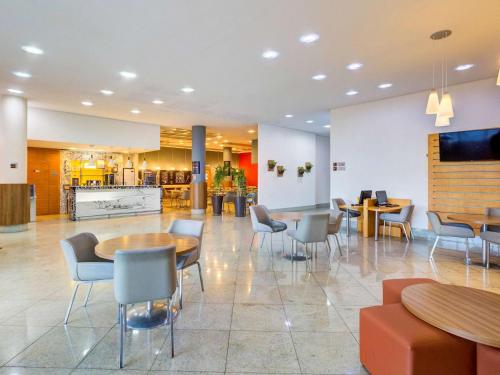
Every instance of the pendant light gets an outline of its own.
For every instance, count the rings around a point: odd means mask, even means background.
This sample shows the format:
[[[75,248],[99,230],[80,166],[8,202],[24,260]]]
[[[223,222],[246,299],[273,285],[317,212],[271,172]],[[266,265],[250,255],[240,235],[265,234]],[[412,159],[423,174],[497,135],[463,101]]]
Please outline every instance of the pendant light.
[[[142,164],[142,169],[146,169],[148,166],[148,164],[146,158],[144,157]]]
[[[112,168],[113,166],[114,168],[115,162],[114,164],[113,156],[110,156],[108,163],[108,167]]]
[[[133,164],[130,158],[130,157],[129,155],[126,163],[126,168],[133,168]]]
[[[499,69],[499,73],[498,74],[497,81],[496,85],[499,86],[500,86],[500,67]]]
[[[435,88],[435,64],[433,64],[433,88],[429,94],[426,109],[426,114],[436,114],[438,113],[439,105],[439,99],[437,90]]]
[[[87,167],[90,168],[95,168],[96,166],[95,161],[93,157],[93,155],[91,155],[88,164],[87,162]]]
[[[435,125],[436,127],[440,127],[449,126],[450,125],[450,121],[449,117],[441,116],[437,115],[436,118]]]
[[[450,118],[454,117],[454,115],[451,95],[444,90],[447,90],[447,61],[448,60],[444,59],[444,75],[444,83],[442,86],[442,96],[437,116],[440,117],[446,117]]]

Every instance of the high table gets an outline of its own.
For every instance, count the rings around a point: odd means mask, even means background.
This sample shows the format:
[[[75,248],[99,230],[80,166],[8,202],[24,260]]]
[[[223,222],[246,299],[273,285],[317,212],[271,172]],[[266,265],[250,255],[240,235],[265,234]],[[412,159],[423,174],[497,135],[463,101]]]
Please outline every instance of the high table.
[[[176,255],[179,256],[192,252],[198,247],[199,243],[198,239],[194,237],[188,236],[165,233],[145,233],[143,234],[137,234],[121,236],[100,242],[95,249],[95,253],[99,256],[106,259],[114,260],[116,250],[125,251],[131,251],[139,249],[143,249],[176,245]],[[168,309],[165,304],[149,301],[145,307],[134,307],[127,315],[127,326],[134,329],[145,329],[152,328],[167,322],[168,313]]]
[[[500,348],[500,295],[482,290],[459,286],[434,283],[412,285],[403,289],[402,294],[402,304],[416,317],[442,330],[459,337],[493,347]]]
[[[449,220],[460,222],[472,223],[473,224],[481,225],[482,231],[486,230],[488,225],[500,225],[500,217],[484,215],[470,214],[452,214],[447,216]],[[489,268],[489,253],[487,250],[486,241],[482,241],[482,266]]]

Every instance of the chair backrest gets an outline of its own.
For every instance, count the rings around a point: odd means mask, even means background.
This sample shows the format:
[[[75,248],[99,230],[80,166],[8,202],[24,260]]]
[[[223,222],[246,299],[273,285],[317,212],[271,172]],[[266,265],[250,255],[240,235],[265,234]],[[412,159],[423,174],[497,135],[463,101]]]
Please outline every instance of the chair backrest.
[[[266,207],[262,205],[255,205],[250,207],[250,214],[252,223],[252,227],[254,231],[258,231],[259,229],[258,223],[259,224],[268,225],[266,226],[272,227],[272,221],[268,213],[268,211]]]
[[[304,215],[303,219],[299,222],[298,227],[296,233],[296,238],[301,242],[305,243],[322,242],[326,241],[328,233],[328,225],[330,216],[329,212],[324,214],[310,214]]]
[[[342,224],[343,218],[343,212],[339,211],[340,212],[335,212],[330,216],[328,228],[328,234],[334,234],[339,233]]]
[[[335,212],[341,211],[339,206],[344,205],[345,205],[345,201],[343,199],[339,198],[333,198],[332,201],[332,207]]]
[[[500,217],[500,208],[496,208],[488,207],[489,208],[485,208],[485,215],[490,216]]]
[[[437,212],[429,211],[426,213],[431,224],[432,230],[436,233],[434,234],[440,235],[442,226],[442,222]]]
[[[407,205],[402,208],[400,214],[400,221],[403,222],[408,222],[410,219],[414,209],[414,205]]]
[[[105,261],[95,255],[95,248],[98,243],[97,237],[93,234],[84,232],[60,241],[61,248],[62,248],[67,265],[73,280],[78,281],[79,279],[77,269],[78,262],[86,262]]]
[[[114,273],[114,292],[116,301],[121,304],[130,304],[169,298],[175,293],[177,280],[176,273],[176,250],[174,245],[166,247],[125,251],[116,250],[115,254]]]
[[[167,230],[167,233],[198,237],[199,245],[197,249],[198,259],[200,256],[201,252],[204,223],[203,221],[195,220],[177,219],[172,222]]]

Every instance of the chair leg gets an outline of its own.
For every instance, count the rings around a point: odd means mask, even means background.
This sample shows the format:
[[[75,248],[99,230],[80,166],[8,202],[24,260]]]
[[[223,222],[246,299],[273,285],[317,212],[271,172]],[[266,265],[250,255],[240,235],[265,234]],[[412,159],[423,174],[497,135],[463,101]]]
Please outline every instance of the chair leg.
[[[465,238],[466,256],[465,263],[466,265],[470,265],[471,263],[470,255],[469,244],[468,238]]]
[[[383,224],[383,238],[385,238],[386,232],[386,222],[384,219]]]
[[[389,238],[393,237],[392,236],[392,222],[389,222]]]
[[[285,253],[284,240],[284,231],[282,231],[282,255],[286,254]]]
[[[120,323],[120,337],[119,358],[119,368],[123,368],[124,362],[124,343],[125,337],[126,315],[126,306],[124,305],[120,305],[121,316]]]
[[[255,234],[256,234],[254,231],[250,245],[249,250],[251,253],[253,242],[254,242]]]
[[[331,264],[334,253],[332,255],[332,253],[329,242],[328,237],[327,235],[327,238],[325,242],[326,242],[328,249],[329,266],[329,270],[331,270]]]
[[[261,249],[263,246],[266,235],[266,232],[264,232],[261,242],[260,247]]]
[[[341,249],[341,247],[339,239],[336,233],[334,236],[336,240],[339,251],[340,256],[343,256]]]
[[[170,329],[171,349],[171,358],[175,357],[174,356],[174,329],[173,324],[174,320],[173,313],[173,305],[172,300],[171,298],[168,302],[169,310]]]
[[[401,223],[402,228],[404,232],[407,242],[409,242],[409,237],[405,226],[404,223]]]
[[[201,266],[198,260],[196,263],[198,267],[199,276],[201,287],[201,289],[204,293],[204,286],[203,279],[202,275]]]
[[[183,271],[181,268],[180,272],[179,283],[179,306],[181,310],[183,307],[183,303],[182,298],[183,300]]]
[[[433,254],[437,246],[440,236],[438,235],[436,238],[429,256],[429,259],[432,259],[433,258]]]
[[[67,324],[72,307],[73,306],[76,295],[77,292],[80,285],[81,284],[77,282],[73,290],[72,296],[67,310],[64,322],[64,325],[68,325]]]
[[[488,269],[490,268],[490,257],[491,245],[489,241],[486,241],[486,261],[485,268]]]
[[[87,306],[89,298],[90,297],[93,285],[93,282],[91,282],[89,287],[88,292],[85,299],[84,304],[85,308]]]

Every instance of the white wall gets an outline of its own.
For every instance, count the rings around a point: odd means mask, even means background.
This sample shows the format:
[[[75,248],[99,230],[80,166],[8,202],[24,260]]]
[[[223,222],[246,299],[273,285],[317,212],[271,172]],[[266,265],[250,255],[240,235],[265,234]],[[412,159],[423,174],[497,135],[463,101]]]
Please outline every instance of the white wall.
[[[311,206],[329,201],[317,201],[317,199],[324,199],[324,193],[322,188],[317,191],[316,187],[317,175],[320,174],[324,180],[328,180],[328,165],[325,170],[321,171],[325,164],[316,162],[317,154],[328,159],[328,142],[323,139],[317,140],[316,134],[285,128],[260,124],[258,128],[258,170],[259,192],[259,203],[265,205],[271,209]],[[278,165],[283,165],[286,169],[283,177],[277,177],[276,171],[268,172],[267,161],[272,159],[277,161]],[[297,167],[308,161],[314,165],[311,173],[306,173],[301,179],[297,175]],[[322,146],[324,150],[316,150]]]
[[[330,172],[330,141],[329,137],[320,136],[316,136],[315,159],[315,163],[313,170],[315,169],[315,178],[316,200],[316,204],[328,204],[330,201],[330,180],[329,176]]]
[[[30,107],[28,110],[28,140],[59,142],[105,146],[135,149],[150,150],[156,150],[160,148],[160,127],[157,125],[151,125],[104,118],[55,111]]]
[[[500,87],[496,86],[494,78],[448,87],[453,99],[455,116],[447,128],[437,128],[433,125],[435,116],[424,115],[428,92],[423,92],[331,110],[331,161],[346,161],[346,171],[330,172],[331,180],[331,196],[355,200],[361,189],[387,190],[389,197],[404,198],[411,198],[416,207],[412,222],[413,227],[427,228],[426,216],[428,192],[427,157],[427,134],[443,131],[456,131],[496,127],[500,127]]]
[[[27,142],[26,138],[27,134],[27,106],[26,99],[14,96],[2,96],[0,99],[0,183],[6,184],[9,183],[26,183],[27,179]],[[11,164],[17,164],[17,168],[11,168]]]

